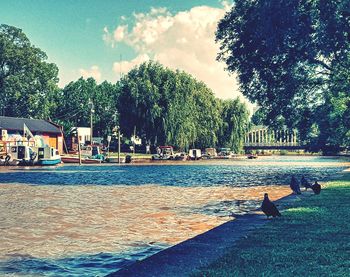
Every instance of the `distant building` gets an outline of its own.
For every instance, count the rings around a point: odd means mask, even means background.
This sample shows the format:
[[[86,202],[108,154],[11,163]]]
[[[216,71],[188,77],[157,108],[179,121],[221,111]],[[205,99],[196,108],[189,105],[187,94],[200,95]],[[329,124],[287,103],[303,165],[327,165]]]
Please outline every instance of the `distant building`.
[[[76,130],[78,132],[79,136],[79,140],[81,144],[90,143],[91,143],[91,128],[89,127],[73,127],[72,130]]]
[[[47,145],[53,147],[59,151],[59,153],[63,153],[63,137],[60,126],[52,122],[44,120],[22,118],[8,117],[4,116],[0,116],[0,141],[7,142],[12,144],[19,143],[23,144],[27,142],[24,134],[27,127],[34,136],[41,137]]]
[[[66,140],[68,149],[74,151],[78,151],[78,140],[77,133],[79,136],[79,140],[81,145],[90,145],[91,143],[91,128],[89,127],[72,127],[69,134],[66,136]],[[93,144],[102,144],[103,142],[103,137],[93,137],[92,140]]]

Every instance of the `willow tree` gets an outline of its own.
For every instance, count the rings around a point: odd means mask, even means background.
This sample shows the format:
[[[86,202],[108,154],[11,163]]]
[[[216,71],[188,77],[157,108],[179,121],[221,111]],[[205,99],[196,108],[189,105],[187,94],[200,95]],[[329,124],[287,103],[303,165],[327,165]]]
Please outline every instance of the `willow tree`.
[[[145,139],[150,141],[155,144],[161,143],[165,144],[164,120],[165,114],[168,104],[168,95],[170,91],[169,83],[174,83],[170,80],[174,78],[174,74],[168,70],[164,69],[160,64],[154,63],[144,63],[133,69],[119,81],[120,96],[118,104],[118,109],[120,116],[120,126],[122,131],[125,135],[130,136],[136,131],[138,135]]]
[[[228,147],[232,149],[236,153],[240,153],[243,149],[244,138],[248,130],[249,124],[249,112],[245,104],[241,102],[239,98],[232,100],[226,100],[222,101],[221,106],[222,125],[220,129],[219,136],[219,144],[223,147]]]
[[[187,73],[179,71],[173,71],[155,62],[148,62],[142,64],[129,72],[120,82],[120,86],[121,92],[119,100],[120,122],[122,130],[128,136],[133,134],[135,128],[138,135],[148,140],[153,144],[170,144],[184,150],[190,147],[206,147],[213,146],[217,141],[217,131],[221,124],[220,112],[218,102],[210,89]]]

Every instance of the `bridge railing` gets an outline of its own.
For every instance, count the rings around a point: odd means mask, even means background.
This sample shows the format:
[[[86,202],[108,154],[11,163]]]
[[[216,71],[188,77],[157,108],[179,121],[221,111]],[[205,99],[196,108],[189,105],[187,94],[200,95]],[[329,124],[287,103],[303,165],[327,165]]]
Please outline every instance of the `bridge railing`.
[[[264,142],[252,143],[247,142],[243,144],[245,145],[243,146],[300,146],[302,145],[298,142],[270,142],[268,143]]]

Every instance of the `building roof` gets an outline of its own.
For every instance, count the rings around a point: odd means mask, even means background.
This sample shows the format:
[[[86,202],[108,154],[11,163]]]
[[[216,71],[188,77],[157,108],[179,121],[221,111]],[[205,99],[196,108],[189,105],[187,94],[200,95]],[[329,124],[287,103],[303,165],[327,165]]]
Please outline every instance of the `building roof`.
[[[8,130],[16,130],[23,131],[23,127],[25,123],[26,125],[31,132],[45,132],[50,133],[61,134],[61,131],[59,127],[55,124],[48,121],[35,119],[19,118],[12,117],[0,116],[0,128]]]

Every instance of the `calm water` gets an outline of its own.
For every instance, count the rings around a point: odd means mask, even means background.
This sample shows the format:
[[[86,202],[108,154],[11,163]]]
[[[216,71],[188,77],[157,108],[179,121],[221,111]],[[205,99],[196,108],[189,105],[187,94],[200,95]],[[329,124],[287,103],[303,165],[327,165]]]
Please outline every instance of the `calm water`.
[[[310,157],[267,157],[256,160],[207,162],[176,165],[86,166],[63,166],[55,168],[0,168],[0,274],[35,276],[39,275],[56,276],[103,276],[135,261],[144,258],[172,245],[206,231],[233,218],[237,214],[241,214],[259,207],[264,192],[268,192],[274,200],[290,193],[288,185],[292,173],[299,178],[304,175],[311,181],[326,181],[349,165],[346,160]]]

